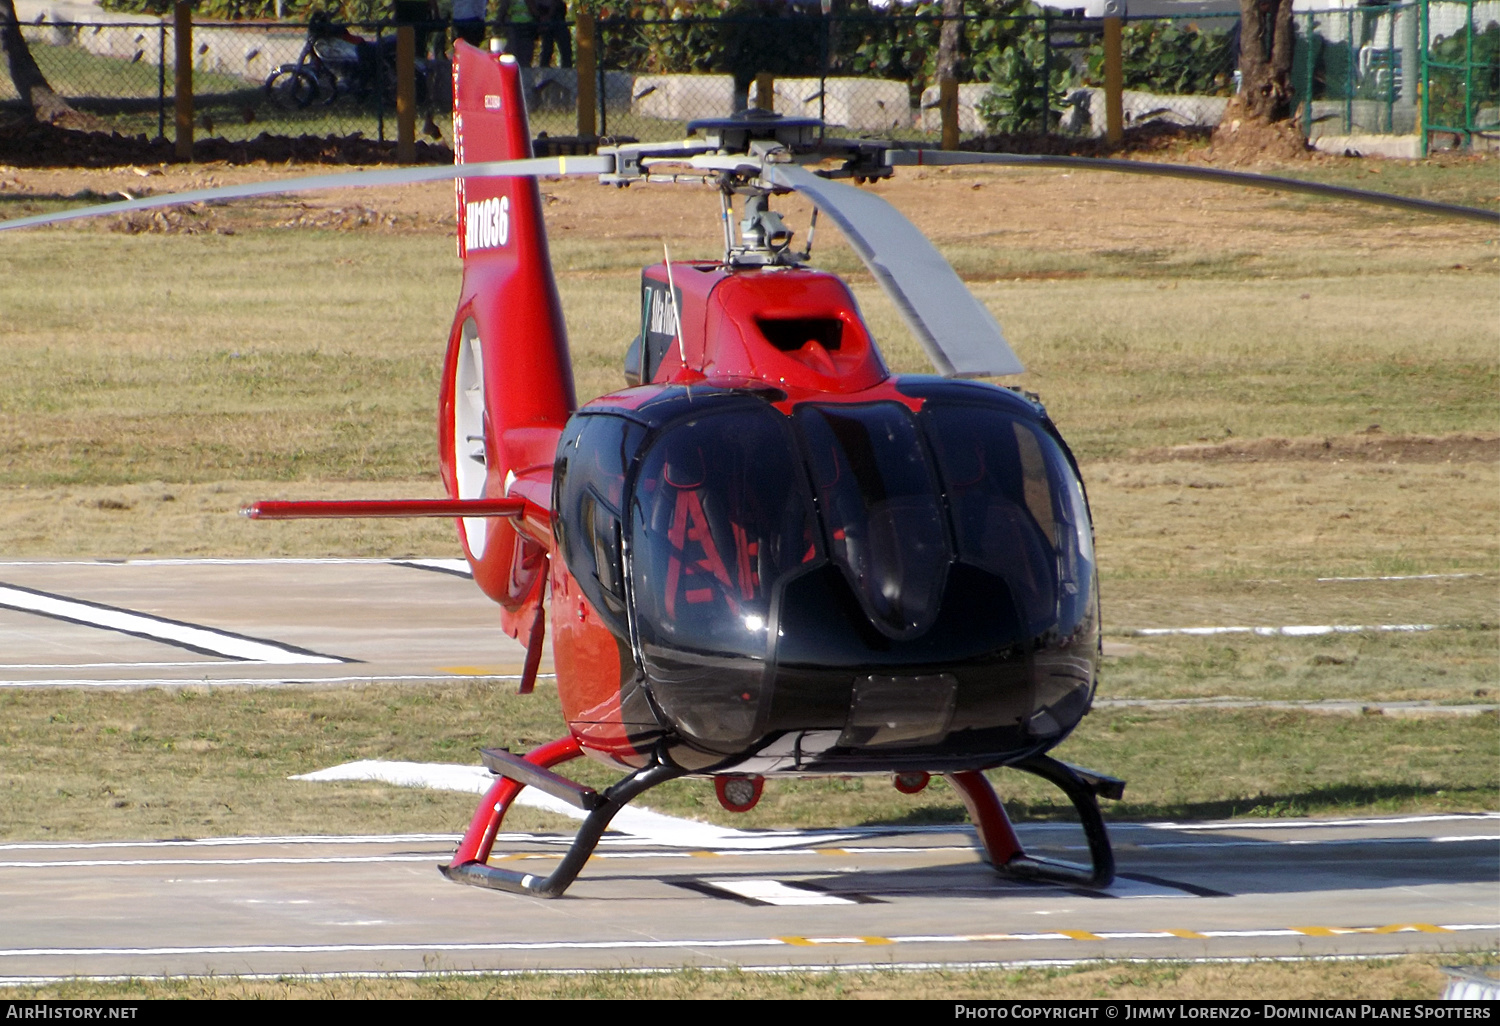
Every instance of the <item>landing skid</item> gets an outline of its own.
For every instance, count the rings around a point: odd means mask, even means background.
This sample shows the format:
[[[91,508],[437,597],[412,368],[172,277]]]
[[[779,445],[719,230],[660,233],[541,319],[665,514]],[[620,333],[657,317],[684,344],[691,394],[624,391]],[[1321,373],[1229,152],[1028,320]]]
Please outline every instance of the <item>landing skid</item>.
[[[450,864],[438,868],[446,877],[456,882],[541,897],[558,897],[566,891],[586,863],[613,817],[632,799],[655,785],[687,773],[659,757],[600,793],[551,771],[551,767],[583,755],[577,740],[569,736],[536,749],[523,758],[502,750],[483,750],[483,761],[498,777],[484,797]],[[977,828],[987,858],[998,871],[1008,876],[1097,888],[1107,887],[1114,877],[1114,857],[1097,801],[1098,797],[1120,798],[1125,782],[1070,765],[1039,754],[1011,766],[1050,781],[1066,793],[1077,811],[1092,855],[1090,866],[1026,855],[989,780],[979,771],[963,771],[945,775],[960,795]],[[587,813],[566,854],[550,874],[541,876],[489,865],[493,845],[507,811],[525,786],[533,786]]]
[[[438,867],[448,879],[461,883],[541,897],[558,897],[569,887],[587,861],[613,817],[636,796],[659,783],[684,775],[684,771],[659,760],[629,775],[601,793],[549,771],[551,767],[582,755],[577,739],[569,737],[542,746],[522,758],[502,750],[483,750],[485,765],[499,776],[487,793],[449,865]],[[488,865],[492,848],[504,816],[523,787],[530,785],[563,800],[588,813],[568,850],[554,870],[544,877]]]
[[[1097,800],[1100,796],[1118,800],[1123,794],[1125,781],[1070,765],[1042,754],[1009,765],[1053,783],[1068,796],[1078,815],[1090,850],[1090,866],[1026,854],[997,795],[981,771],[968,771],[945,775],[959,793],[977,829],[987,858],[999,873],[1016,878],[1054,882],[1093,888],[1107,887],[1115,877],[1114,855]]]

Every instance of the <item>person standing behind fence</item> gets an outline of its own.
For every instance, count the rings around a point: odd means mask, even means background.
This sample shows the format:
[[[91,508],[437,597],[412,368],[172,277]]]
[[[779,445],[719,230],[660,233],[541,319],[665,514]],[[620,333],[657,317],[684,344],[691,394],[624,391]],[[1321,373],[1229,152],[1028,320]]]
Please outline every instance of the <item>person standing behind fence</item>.
[[[539,7],[538,0],[508,0],[505,18],[507,25],[507,51],[513,55],[521,66],[528,67],[532,65],[538,38]]]
[[[571,37],[568,29],[566,0],[538,0],[540,28],[540,51],[537,62],[538,67],[544,67],[550,64],[555,45],[558,60],[557,67],[571,68],[573,64]]]
[[[455,39],[461,39],[477,47],[483,47],[486,32],[487,0],[453,0],[452,25]]]

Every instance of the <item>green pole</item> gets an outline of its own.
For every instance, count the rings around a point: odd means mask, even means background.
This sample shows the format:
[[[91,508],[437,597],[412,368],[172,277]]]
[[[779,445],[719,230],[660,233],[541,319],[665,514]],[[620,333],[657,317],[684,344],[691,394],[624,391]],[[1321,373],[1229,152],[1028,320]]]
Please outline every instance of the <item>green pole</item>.
[[[1428,135],[1429,113],[1430,78],[1428,36],[1428,0],[1419,0],[1419,35],[1418,46],[1421,69],[1420,80],[1421,103],[1420,116],[1420,156],[1424,158],[1428,156],[1429,139]]]
[[[1349,59],[1352,64],[1347,72],[1344,72],[1344,136],[1355,130],[1355,69],[1353,65],[1359,50],[1355,45],[1355,9],[1349,7],[1344,14],[1344,39],[1349,47]]]
[[[1388,19],[1387,52],[1387,74],[1388,80],[1385,131],[1393,134],[1393,114],[1396,92],[1395,78],[1396,68],[1396,31],[1397,7],[1387,6],[1385,14]]]
[[[1467,16],[1466,26],[1464,112],[1465,145],[1472,150],[1472,137],[1475,109],[1472,95],[1474,62],[1473,58],[1474,24],[1474,0],[1469,0],[1466,6]]]

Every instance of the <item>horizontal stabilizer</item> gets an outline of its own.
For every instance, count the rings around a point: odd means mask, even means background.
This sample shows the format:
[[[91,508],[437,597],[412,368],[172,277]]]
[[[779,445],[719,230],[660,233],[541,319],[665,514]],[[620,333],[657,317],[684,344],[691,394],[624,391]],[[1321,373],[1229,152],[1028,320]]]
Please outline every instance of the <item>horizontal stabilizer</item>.
[[[242,509],[241,514],[252,519],[275,520],[357,518],[412,518],[519,517],[524,513],[525,500],[505,498],[481,499],[362,500],[340,501],[262,501]]]

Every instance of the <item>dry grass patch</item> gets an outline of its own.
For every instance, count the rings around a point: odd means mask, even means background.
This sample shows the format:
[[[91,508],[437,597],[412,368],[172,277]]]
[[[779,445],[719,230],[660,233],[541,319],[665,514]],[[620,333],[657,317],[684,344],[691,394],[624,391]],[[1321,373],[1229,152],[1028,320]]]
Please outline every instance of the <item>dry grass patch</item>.
[[[1146,463],[1094,462],[1083,466],[1098,535],[1101,570],[1110,578],[1184,578],[1210,575],[1223,578],[1376,576],[1427,573],[1495,573],[1500,563],[1500,462],[1408,463],[1331,462],[1326,464],[1292,460],[1249,463]],[[1429,623],[1437,612],[1416,617]]]
[[[186,999],[565,999],[706,1000],[849,999],[981,1000],[1008,999],[1055,1001],[1099,999],[1264,1000],[1429,1000],[1439,996],[1448,981],[1442,965],[1482,965],[1495,959],[1491,952],[1451,952],[1343,962],[1130,963],[1102,962],[1059,968],[833,972],[798,971],[767,973],[689,968],[661,973],[600,972],[589,974],[452,975],[413,979],[379,978],[314,980],[291,978],[265,980],[213,977],[107,982],[76,981],[5,989],[12,1000]]]
[[[374,481],[266,481],[244,480],[191,483],[152,481],[115,485],[65,485],[0,488],[0,531],[7,558],[122,558],[146,556],[193,557],[442,557],[463,558],[455,529],[450,521],[426,519],[344,520],[261,523],[237,515],[238,510],[259,499],[342,499],[439,497],[444,493],[435,473],[418,478]]]
[[[1106,659],[1101,673],[1100,697],[1111,699],[1141,699],[1229,697],[1253,700],[1388,702],[1421,701],[1449,704],[1494,704],[1500,701],[1499,642],[1493,630],[1447,630],[1421,634],[1367,633],[1297,638],[1271,638],[1236,636],[1130,638],[1129,654]]]

